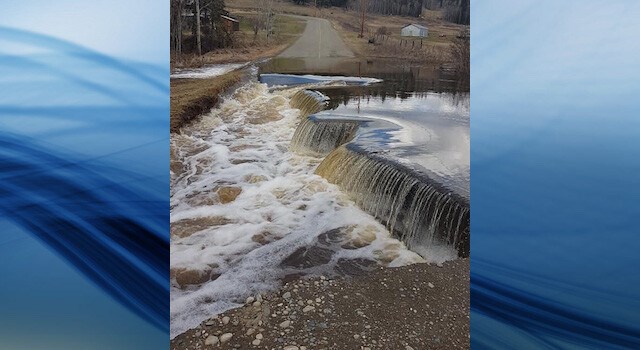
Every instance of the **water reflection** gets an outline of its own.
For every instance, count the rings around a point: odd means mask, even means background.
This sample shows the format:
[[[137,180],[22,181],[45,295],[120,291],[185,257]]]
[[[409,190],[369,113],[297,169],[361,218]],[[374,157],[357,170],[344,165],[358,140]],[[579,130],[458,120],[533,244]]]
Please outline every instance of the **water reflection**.
[[[304,75],[309,74],[332,76],[363,77],[382,79],[384,83],[376,85],[376,89],[370,90],[380,95],[394,95],[398,93],[421,92],[448,92],[469,91],[469,84],[468,79],[461,79],[452,72],[438,66],[413,65],[392,60],[379,59],[373,60],[351,59],[321,59],[275,58],[259,66],[259,74],[276,73]]]
[[[469,93],[464,90],[465,85],[438,67],[416,67],[399,65],[395,62],[383,61],[367,62],[343,59],[326,71],[327,66],[318,66],[307,60],[275,60],[261,68],[261,81],[271,86],[304,85],[307,93],[314,92],[323,97],[317,100],[303,94],[292,100],[294,106],[308,112],[298,126],[291,142],[291,149],[296,153],[324,158],[315,172],[348,193],[361,207],[386,225],[387,229],[400,239],[411,249],[418,252],[425,250],[424,256],[438,244],[444,244],[456,250],[460,256],[469,256]],[[271,69],[284,73],[270,73]]]
[[[377,90],[373,87],[363,89],[333,88],[320,89],[322,93],[330,97],[328,110],[316,114],[317,118],[336,118],[343,119],[356,117],[362,120],[377,120],[385,123],[362,123],[353,142],[355,146],[377,152],[384,152],[389,159],[406,162],[465,198],[469,198],[469,145],[470,141],[469,128],[469,93],[436,93],[432,92],[385,94],[374,95]]]

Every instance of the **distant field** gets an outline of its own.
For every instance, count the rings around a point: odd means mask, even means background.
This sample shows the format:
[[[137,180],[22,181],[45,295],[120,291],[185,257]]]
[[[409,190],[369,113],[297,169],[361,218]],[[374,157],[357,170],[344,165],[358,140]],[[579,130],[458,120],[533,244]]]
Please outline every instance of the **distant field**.
[[[289,39],[297,37],[304,30],[305,24],[304,22],[288,16],[277,15],[274,24],[273,33],[272,35],[274,40],[281,42],[288,41]],[[230,11],[232,15],[240,21],[240,33],[253,39],[253,35],[252,20],[257,16],[257,12],[249,12],[246,10],[242,11]],[[266,33],[264,30],[260,30],[257,38],[261,41],[266,40]]]
[[[360,13],[355,11],[348,11],[343,8],[316,8],[312,6],[296,5],[288,0],[275,1],[275,11],[279,13],[312,16],[325,18],[330,20],[353,51],[360,57],[375,57],[402,58],[415,61],[432,61],[437,62],[449,60],[448,54],[449,47],[455,40],[457,35],[469,26],[454,24],[443,20],[439,11],[424,10],[421,18],[400,16],[386,16],[374,14],[366,14],[364,38],[359,38],[360,30]],[[409,38],[400,36],[400,29],[411,22],[428,27],[429,33],[427,38]],[[232,12],[243,12],[255,10],[256,4],[255,0],[226,0],[227,8]],[[385,27],[389,34],[383,37],[376,35],[381,27]],[[377,44],[370,44],[368,40],[375,37]],[[416,41],[415,45],[410,41]]]

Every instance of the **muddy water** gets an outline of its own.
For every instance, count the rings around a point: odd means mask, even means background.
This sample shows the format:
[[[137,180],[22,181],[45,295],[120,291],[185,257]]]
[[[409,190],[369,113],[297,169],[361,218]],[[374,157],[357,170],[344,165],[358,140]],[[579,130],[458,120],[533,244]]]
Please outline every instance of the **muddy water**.
[[[387,94],[382,90],[372,88],[354,89],[326,87],[318,90],[329,99],[326,110],[316,114],[309,120],[315,124],[343,122],[347,128],[351,130],[353,122],[358,124],[358,130],[350,140],[351,149],[384,154],[386,158],[405,161],[418,170],[462,197],[469,199],[469,151],[470,141],[469,118],[469,94],[465,92],[399,92],[392,94]]]
[[[469,79],[461,79],[450,71],[437,66],[409,64],[392,60],[370,60],[333,58],[325,59],[275,58],[260,65],[259,70],[260,76],[274,73],[300,75],[335,76],[358,78],[369,78],[378,79],[383,82],[371,87],[371,93],[388,95],[405,94],[419,92],[453,92],[469,91]]]
[[[387,229],[372,216],[361,209],[340,189],[314,173],[323,158],[296,154],[290,151],[290,142],[301,119],[301,110],[291,107],[290,100],[301,88],[270,90],[266,85],[254,81],[242,86],[220,106],[177,134],[172,135],[171,186],[171,311],[172,337],[198,324],[207,317],[236,306],[249,295],[275,288],[286,278],[312,273],[355,274],[379,264],[396,266],[425,260],[392,237]],[[440,261],[451,258],[451,251],[432,253],[427,260]]]
[[[445,244],[454,248],[460,256],[469,256],[469,92],[459,91],[465,85],[440,68],[404,66],[395,62],[344,62],[333,69],[355,76],[341,78],[341,86],[318,86],[311,88],[326,99],[326,109],[302,120],[293,137],[291,147],[295,153],[326,157],[316,170],[317,174],[337,185],[353,199],[359,206],[385,224],[388,230],[413,250],[426,257],[435,245]],[[297,81],[332,79],[333,72],[325,72],[314,76],[304,75],[298,76]],[[309,62],[305,60],[305,65],[294,64],[278,68],[305,73]],[[262,81],[277,85],[278,81],[273,74],[262,74]],[[357,80],[374,82],[376,78],[381,79],[372,84],[359,84]],[[320,73],[323,67],[314,67]],[[282,61],[271,65],[288,63]]]
[[[461,129],[468,128],[464,121],[465,107],[456,104],[456,95],[451,93],[458,85],[437,69],[416,68],[348,61],[332,67],[326,61],[321,68],[309,60],[303,68],[291,65],[291,61],[275,60],[259,68],[263,76],[245,84],[209,113],[171,137],[171,337],[195,326],[208,317],[239,305],[247,296],[277,288],[284,280],[310,274],[352,275],[362,273],[377,265],[396,266],[424,261],[439,262],[456,258],[456,247],[446,240],[409,240],[395,232],[400,227],[413,225],[423,230],[421,222],[405,222],[404,216],[382,217],[365,205],[354,189],[337,180],[335,172],[323,172],[322,168],[337,168],[326,163],[331,153],[349,148],[347,153],[377,147],[398,157],[422,174],[432,171],[443,183],[447,176],[464,185],[464,177],[448,176],[456,172],[464,174],[464,151],[464,136],[455,133],[451,124],[430,126],[430,139],[443,139],[449,131],[453,145],[463,139],[458,161],[449,161],[451,148],[435,141],[442,149],[424,148],[424,135],[411,126],[433,124],[421,119],[428,113],[434,121],[463,114]],[[423,206],[429,201],[416,200],[412,210],[425,209],[450,226],[459,225],[460,208],[450,209],[443,214]],[[303,137],[304,129],[311,133],[315,127],[310,120],[340,120],[333,130],[318,133],[314,138]],[[437,168],[419,160],[426,152],[432,160],[439,157],[447,163]],[[418,197],[437,198],[424,185]],[[389,174],[394,190],[401,176]],[[370,196],[369,201],[384,204],[384,200]],[[291,73],[299,77],[288,76],[269,73]],[[392,199],[392,206],[399,208],[397,200]],[[432,114],[436,110],[445,111],[438,116]],[[405,191],[415,197],[412,187]]]
[[[376,96],[368,89],[321,87],[319,92],[328,98],[328,109],[306,118],[297,128],[292,140],[291,149],[298,153],[325,157],[315,172],[344,190],[359,206],[385,224],[388,230],[405,243],[408,248],[428,257],[435,244],[452,246],[462,256],[469,256],[469,101],[466,93],[407,93]]]

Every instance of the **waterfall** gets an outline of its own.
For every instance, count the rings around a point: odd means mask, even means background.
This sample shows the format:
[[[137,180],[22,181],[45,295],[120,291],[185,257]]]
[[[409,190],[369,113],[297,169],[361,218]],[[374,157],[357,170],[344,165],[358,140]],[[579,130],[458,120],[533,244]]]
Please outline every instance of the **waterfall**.
[[[321,111],[325,109],[328,99],[329,98],[319,92],[310,90],[305,90],[303,89],[294,94],[291,99],[290,103],[290,107],[299,109],[301,112],[301,117],[305,117],[310,115]]]
[[[297,128],[292,139],[290,149],[296,153],[317,156],[324,156],[343,144],[350,141],[355,135],[358,125],[357,121],[343,120],[320,120],[314,116],[310,116],[302,121]]]
[[[452,245],[461,257],[469,256],[469,244],[470,214],[468,201],[434,182],[421,173],[404,165],[390,160],[376,154],[368,154],[346,144],[332,151],[317,168],[316,173],[337,185],[350,195],[359,206],[383,222],[391,232],[406,244],[408,248],[416,251],[438,244]]]
[[[303,89],[292,97],[290,105],[301,110],[302,119],[295,131],[289,148],[296,153],[318,157],[325,157],[315,172],[332,183],[336,184],[344,191],[363,209],[383,223],[391,233],[406,244],[409,249],[424,255],[432,248],[443,247],[456,250],[459,256],[465,257],[469,255],[470,210],[468,197],[460,195],[429,177],[426,172],[413,165],[407,165],[390,157],[368,151],[364,151],[357,140],[359,133],[367,133],[361,124],[365,119],[320,114],[313,115],[327,108],[329,98],[319,92]],[[369,124],[369,129],[378,127]]]

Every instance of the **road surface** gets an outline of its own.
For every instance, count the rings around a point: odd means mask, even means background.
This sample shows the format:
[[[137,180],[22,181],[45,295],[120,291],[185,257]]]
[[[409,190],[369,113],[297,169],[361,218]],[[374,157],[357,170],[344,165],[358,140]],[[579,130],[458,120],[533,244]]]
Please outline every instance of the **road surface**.
[[[328,20],[320,18],[299,16],[291,16],[307,21],[306,27],[300,38],[292,45],[278,56],[282,58],[325,58],[354,57],[353,53],[347,46]]]

